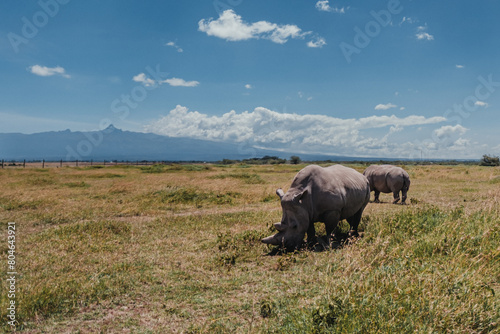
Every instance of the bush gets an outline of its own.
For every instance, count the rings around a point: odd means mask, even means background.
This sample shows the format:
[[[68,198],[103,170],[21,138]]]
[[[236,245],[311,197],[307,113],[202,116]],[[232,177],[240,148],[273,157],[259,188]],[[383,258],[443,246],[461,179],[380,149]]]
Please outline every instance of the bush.
[[[300,157],[296,156],[291,156],[290,159],[290,163],[293,164],[297,164],[301,163],[301,161]]]
[[[499,157],[489,156],[485,154],[482,158],[480,162],[480,165],[483,166],[500,166],[500,161]]]

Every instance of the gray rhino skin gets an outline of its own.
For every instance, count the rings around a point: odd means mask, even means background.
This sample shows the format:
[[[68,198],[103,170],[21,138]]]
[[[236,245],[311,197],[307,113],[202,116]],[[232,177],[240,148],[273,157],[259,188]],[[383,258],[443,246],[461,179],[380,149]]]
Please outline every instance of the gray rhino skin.
[[[391,165],[370,165],[363,173],[369,181],[371,191],[375,191],[375,197],[374,202],[379,203],[379,197],[380,193],[393,193],[393,204],[396,204],[400,199],[399,192],[402,192],[402,204],[406,204],[407,195],[410,185],[410,179],[408,173],[404,170],[402,168]]]
[[[315,244],[316,240],[314,222],[324,222],[328,241],[339,221],[346,218],[351,227],[350,235],[356,235],[363,211],[369,201],[370,191],[368,180],[360,173],[353,169],[340,165],[335,165],[324,168],[316,165],[309,165],[298,172],[286,194],[279,188],[276,192],[280,198],[283,212],[281,222],[273,224],[279,232],[262,240],[263,243],[283,246],[289,249],[298,249],[301,245],[307,231],[307,241],[309,245]]]

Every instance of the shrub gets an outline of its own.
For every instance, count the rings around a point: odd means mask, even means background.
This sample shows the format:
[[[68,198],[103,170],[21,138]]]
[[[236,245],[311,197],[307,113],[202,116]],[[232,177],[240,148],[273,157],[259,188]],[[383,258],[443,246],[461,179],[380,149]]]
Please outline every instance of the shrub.
[[[480,162],[480,165],[483,166],[500,166],[500,159],[499,157],[489,156],[485,154],[482,158]]]

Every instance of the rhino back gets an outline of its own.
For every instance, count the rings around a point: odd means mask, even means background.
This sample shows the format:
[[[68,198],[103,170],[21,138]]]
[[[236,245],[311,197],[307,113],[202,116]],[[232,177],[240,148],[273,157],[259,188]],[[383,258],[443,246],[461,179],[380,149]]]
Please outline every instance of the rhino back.
[[[405,184],[405,182],[409,188],[409,177],[408,173],[401,168],[396,166],[390,165],[372,165],[367,168],[363,174],[366,176],[370,183],[370,187],[372,191],[375,190],[385,193],[395,192],[400,191]]]
[[[298,173],[292,184],[291,190],[295,187],[309,190],[311,196],[313,215],[317,218],[326,212],[331,211],[340,211],[343,219],[351,216],[368,203],[369,199],[369,185],[367,179],[361,174],[353,169],[340,165],[335,165],[323,168],[323,167],[312,165],[306,167]]]

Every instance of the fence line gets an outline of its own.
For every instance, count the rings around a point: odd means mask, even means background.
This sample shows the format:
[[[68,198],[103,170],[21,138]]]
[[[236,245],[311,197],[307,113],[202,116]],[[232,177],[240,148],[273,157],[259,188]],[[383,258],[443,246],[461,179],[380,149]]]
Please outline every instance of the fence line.
[[[133,161],[101,160],[76,160],[72,161],[58,160],[28,160],[30,161],[22,160],[6,160],[2,159],[0,163],[1,169],[8,168],[51,168],[74,167],[78,167],[101,166],[106,167],[111,166],[122,165],[145,166],[159,164],[172,164],[172,161],[157,161],[137,160]]]

